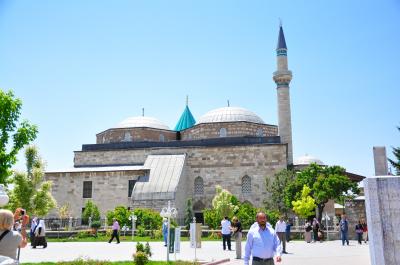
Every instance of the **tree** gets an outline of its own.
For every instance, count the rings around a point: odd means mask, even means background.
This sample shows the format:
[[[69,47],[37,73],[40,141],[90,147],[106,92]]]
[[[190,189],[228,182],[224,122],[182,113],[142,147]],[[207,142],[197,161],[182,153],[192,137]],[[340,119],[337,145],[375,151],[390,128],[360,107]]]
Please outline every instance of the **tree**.
[[[69,203],[65,203],[65,204],[59,207],[58,210],[58,214],[60,219],[65,219],[70,217],[71,215],[71,207]]]
[[[304,185],[308,186],[311,190],[310,195],[315,201],[318,210],[317,217],[320,222],[322,218],[322,213],[326,203],[331,199],[339,201],[344,195],[357,194],[359,191],[357,184],[352,182],[345,174],[345,169],[339,166],[320,166],[314,163],[297,173],[295,179],[287,185],[284,191],[284,199],[287,207],[291,207],[292,201],[300,199],[302,190]]]
[[[212,201],[212,205],[213,207],[218,213],[220,217],[224,217],[226,216],[230,217],[240,208],[232,202],[232,201],[236,200],[232,198],[234,196],[227,190],[222,188],[221,186],[217,185],[216,188],[216,194]]]
[[[21,112],[22,102],[20,99],[14,97],[12,91],[5,92],[0,89],[0,184],[8,185],[8,178],[12,175],[11,168],[17,161],[16,157],[19,151],[27,144],[33,141],[36,137],[38,131],[36,126],[31,124],[25,120],[18,125],[17,124]],[[12,138],[12,144],[10,142]]]
[[[393,151],[393,154],[395,158],[394,160],[390,159],[388,159],[390,163],[395,170],[396,175],[400,175],[400,147],[394,148],[396,147],[392,147]],[[398,127],[397,128],[400,132],[400,127]]]
[[[306,218],[315,214],[315,210],[316,206],[315,201],[309,194],[311,193],[311,189],[306,185],[304,185],[302,190],[300,199],[295,201],[292,201],[293,209],[294,212],[301,217]]]
[[[241,223],[243,228],[246,229],[250,228],[250,226],[254,223],[256,219],[256,215],[258,211],[258,209],[254,207],[249,203],[248,202],[244,202],[239,205],[239,209],[236,215]]]
[[[192,221],[194,216],[193,211],[192,199],[190,197],[187,201],[185,212],[184,221],[186,228],[189,229],[190,225],[190,224]]]
[[[87,223],[89,219],[90,216],[92,221],[99,221],[100,219],[100,212],[97,205],[91,200],[88,200],[85,205],[84,210],[82,214],[82,218],[84,223]]]
[[[282,214],[286,214],[291,210],[291,205],[287,205],[284,198],[285,194],[282,192],[288,184],[294,180],[296,175],[295,171],[286,169],[283,169],[274,175],[272,182],[270,177],[266,177],[266,190],[270,193],[270,197],[264,200],[265,207],[273,211],[277,211]]]
[[[14,186],[10,194],[10,204],[9,208],[14,209],[19,207],[25,209],[29,214],[42,217],[48,214],[50,210],[56,207],[56,202],[51,193],[52,181],[44,181],[44,164],[38,153],[37,146],[28,146],[25,150],[25,154],[27,171],[26,173],[22,172],[15,172],[12,178],[12,182]]]
[[[116,206],[114,210],[110,211],[107,212],[106,217],[107,215],[107,220],[110,226],[112,224],[112,220],[113,218],[117,219],[117,220],[121,226],[126,225],[130,227],[132,226],[131,223],[132,223],[129,219],[129,218],[131,215],[131,213],[125,206],[121,205],[120,206]]]

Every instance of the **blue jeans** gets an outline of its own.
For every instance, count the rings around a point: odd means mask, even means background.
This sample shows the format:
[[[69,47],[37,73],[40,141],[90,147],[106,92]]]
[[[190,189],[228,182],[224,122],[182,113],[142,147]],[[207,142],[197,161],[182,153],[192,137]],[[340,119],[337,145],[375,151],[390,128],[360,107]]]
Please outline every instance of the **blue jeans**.
[[[167,246],[167,240],[168,232],[164,232],[163,234],[165,246]]]
[[[348,232],[346,231],[341,231],[341,235],[342,245],[346,244],[345,243],[346,240],[347,245],[349,245],[348,234]]]

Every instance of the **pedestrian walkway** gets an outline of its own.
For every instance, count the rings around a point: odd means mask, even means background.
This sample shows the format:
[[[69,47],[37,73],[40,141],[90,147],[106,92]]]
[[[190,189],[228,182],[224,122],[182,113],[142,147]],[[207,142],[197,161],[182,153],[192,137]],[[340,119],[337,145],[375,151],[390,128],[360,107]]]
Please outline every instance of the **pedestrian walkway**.
[[[88,242],[60,243],[50,242],[45,250],[40,248],[34,249],[28,247],[21,250],[21,262],[68,261],[76,259],[81,257],[100,260],[121,261],[127,261],[132,260],[132,255],[135,249],[135,243],[129,242],[121,242],[120,244],[103,242]],[[312,265],[338,265],[370,265],[368,245],[358,245],[356,241],[351,241],[349,246],[342,246],[340,241],[334,241],[308,244],[304,242],[296,241],[292,241],[286,245],[289,254],[283,255],[283,261],[279,264],[284,265],[299,265],[303,264]],[[223,264],[230,265],[236,265],[243,264],[243,259],[239,260],[235,258],[235,251],[226,251],[222,250],[222,242],[212,241],[203,241],[201,249],[196,249],[196,256],[199,261],[207,262],[220,260],[230,258],[229,262]],[[166,260],[167,256],[166,249],[163,245],[163,242],[149,242],[153,253],[152,260]],[[195,256],[195,250],[190,247],[190,242],[181,242],[181,253],[176,253],[176,259],[183,260],[193,260]],[[175,255],[170,253],[170,260],[175,260]],[[242,246],[244,249],[244,241]]]

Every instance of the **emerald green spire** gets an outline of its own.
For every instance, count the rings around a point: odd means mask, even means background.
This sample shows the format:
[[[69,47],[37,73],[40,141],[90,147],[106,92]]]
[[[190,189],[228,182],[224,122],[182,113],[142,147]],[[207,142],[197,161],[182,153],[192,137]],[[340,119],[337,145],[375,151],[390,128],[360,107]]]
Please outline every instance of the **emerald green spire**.
[[[188,97],[186,100],[186,106],[179,120],[174,129],[176,131],[180,131],[184,130],[193,126],[196,122],[188,106]]]

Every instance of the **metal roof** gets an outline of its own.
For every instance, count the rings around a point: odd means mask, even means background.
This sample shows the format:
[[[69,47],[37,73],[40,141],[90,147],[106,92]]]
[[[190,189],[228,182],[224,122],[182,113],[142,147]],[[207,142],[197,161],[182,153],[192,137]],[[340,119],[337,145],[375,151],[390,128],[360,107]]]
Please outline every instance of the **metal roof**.
[[[174,129],[176,131],[180,131],[184,130],[193,126],[196,122],[188,106],[186,106],[185,109],[180,118]]]
[[[150,168],[150,175],[146,178],[140,179],[135,185],[132,194],[132,200],[136,201],[147,200],[171,200],[175,199],[175,195],[180,178],[181,178],[186,155],[184,153],[179,155],[149,155],[145,161],[144,168]]]
[[[115,126],[114,128],[131,128],[144,127],[160,129],[166,130],[170,130],[170,128],[166,125],[157,119],[152,117],[136,116],[138,117],[130,117],[124,120]]]
[[[244,108],[236,107],[224,107],[222,108],[215,109],[208,112],[199,119],[198,124],[204,123],[225,122],[229,122],[244,121],[256,123],[264,124],[263,120],[253,112]]]
[[[121,171],[129,171],[140,170],[144,170],[148,169],[146,168],[142,165],[137,165],[135,166],[120,166],[92,167],[81,167],[71,168],[59,170],[49,170],[45,172],[48,173],[64,173],[71,172],[69,173],[76,172],[102,172]]]
[[[280,27],[278,39],[277,49],[287,49],[287,46],[286,45],[283,29],[281,25]]]

